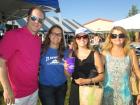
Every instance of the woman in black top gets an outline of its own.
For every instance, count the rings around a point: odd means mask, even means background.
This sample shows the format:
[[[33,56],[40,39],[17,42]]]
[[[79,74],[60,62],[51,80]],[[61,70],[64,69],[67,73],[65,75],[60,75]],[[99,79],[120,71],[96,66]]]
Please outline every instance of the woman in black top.
[[[71,92],[70,95],[70,101],[69,105],[80,105],[79,102],[79,85],[84,85],[94,83],[98,84],[98,82],[102,81],[104,76],[103,74],[104,70],[103,64],[101,60],[100,54],[97,52],[91,51],[89,48],[89,40],[88,33],[87,29],[83,28],[80,28],[76,30],[75,35],[74,44],[73,42],[74,48],[74,52],[72,54],[73,57],[75,57],[75,66],[74,71],[71,76],[72,76]],[[70,75],[67,71],[68,66],[67,61],[64,66],[65,66],[65,73],[70,76]],[[92,77],[90,77],[91,75],[91,71],[92,73]]]

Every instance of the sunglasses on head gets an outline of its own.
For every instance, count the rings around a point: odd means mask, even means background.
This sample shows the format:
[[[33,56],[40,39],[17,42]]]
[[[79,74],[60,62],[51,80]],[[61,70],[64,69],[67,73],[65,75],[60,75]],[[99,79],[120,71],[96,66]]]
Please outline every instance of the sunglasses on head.
[[[84,35],[82,36],[78,35],[77,34],[76,39],[82,39],[80,38],[87,39],[88,37],[88,35]]]
[[[117,34],[119,35],[115,34],[111,34],[111,38],[113,39],[118,38],[125,38],[127,36],[124,34]]]
[[[32,21],[36,21],[37,19],[38,23],[43,24],[44,19],[36,17],[37,16],[32,16],[30,17]]]

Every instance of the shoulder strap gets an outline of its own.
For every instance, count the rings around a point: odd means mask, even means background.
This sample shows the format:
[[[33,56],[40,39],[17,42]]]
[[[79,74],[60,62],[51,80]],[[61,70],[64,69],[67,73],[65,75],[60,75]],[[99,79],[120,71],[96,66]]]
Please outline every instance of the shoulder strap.
[[[91,51],[92,58],[93,62],[95,62],[94,56],[94,52],[96,51]],[[94,64],[94,65],[95,65],[96,64]]]
[[[94,55],[95,51],[93,51],[91,52],[93,56],[92,55],[93,59],[93,60],[96,71],[97,73],[96,65],[95,67],[95,62]],[[99,73],[98,71],[98,74],[103,74],[104,72],[105,71]],[[99,53],[100,55],[100,52]]]
[[[130,63],[131,68],[130,73],[132,75],[134,75],[134,71],[133,68],[134,70],[133,63],[133,59],[130,53],[128,53],[128,54],[130,61],[131,65]]]
[[[131,66],[132,68],[133,64],[132,65],[133,62],[133,58],[131,54],[130,55],[130,51],[127,56],[128,56],[130,60]]]

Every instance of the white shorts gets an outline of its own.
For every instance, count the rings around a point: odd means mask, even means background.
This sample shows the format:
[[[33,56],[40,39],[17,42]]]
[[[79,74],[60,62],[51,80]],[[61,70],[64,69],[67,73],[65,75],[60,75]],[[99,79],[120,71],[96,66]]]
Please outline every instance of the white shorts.
[[[38,90],[35,91],[35,92],[30,95],[29,95],[25,97],[19,98],[15,98],[15,104],[12,105],[37,105],[38,95]],[[7,103],[7,105],[8,105],[8,104]]]

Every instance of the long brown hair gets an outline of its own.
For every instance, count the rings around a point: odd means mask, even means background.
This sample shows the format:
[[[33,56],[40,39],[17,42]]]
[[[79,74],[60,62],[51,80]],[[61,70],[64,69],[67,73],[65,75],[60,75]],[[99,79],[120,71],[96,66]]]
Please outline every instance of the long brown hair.
[[[65,48],[64,43],[63,33],[63,29],[58,25],[53,25],[48,31],[48,33],[47,33],[44,41],[42,46],[42,50],[41,54],[45,54],[43,53],[47,52],[48,49],[50,45],[50,38],[49,37],[52,32],[53,29],[55,28],[59,28],[61,30],[62,36],[58,49],[58,53],[57,51],[58,55],[58,60],[61,60],[64,56],[64,52]]]

